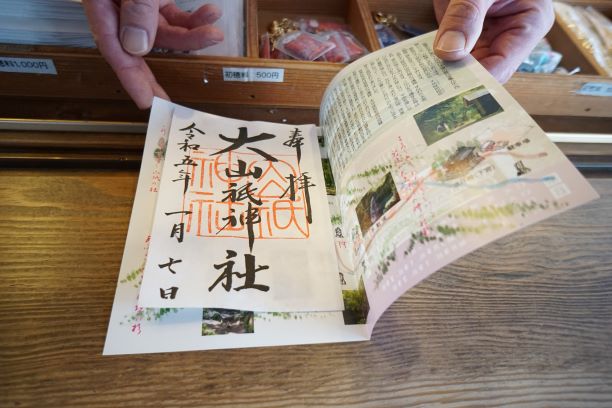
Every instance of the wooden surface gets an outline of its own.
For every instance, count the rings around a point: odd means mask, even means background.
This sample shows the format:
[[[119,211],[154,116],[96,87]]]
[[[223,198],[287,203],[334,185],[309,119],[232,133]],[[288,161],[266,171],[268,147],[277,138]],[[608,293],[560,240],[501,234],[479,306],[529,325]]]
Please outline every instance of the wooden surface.
[[[147,123],[150,111],[139,110],[133,102],[125,100],[111,103],[88,99],[50,98],[36,98],[12,97],[0,101],[0,111],[5,118],[68,120],[122,121]],[[281,123],[318,123],[318,109],[299,109],[268,107],[250,107],[242,105],[213,104],[209,103],[184,103],[188,107],[209,113],[246,120],[262,120]],[[583,117],[553,116],[549,114],[543,115],[532,115],[535,121],[546,131],[554,132],[599,133],[610,133],[612,126],[612,117]],[[178,103],[182,101],[173,101]]]
[[[206,103],[270,108],[275,107],[318,109],[324,92],[328,84],[344,65],[322,62],[309,62],[286,60],[271,60],[252,58],[218,57],[175,55],[155,55],[146,58],[157,79],[174,101],[197,104]],[[85,51],[61,48],[6,45],[0,44],[0,54],[16,57],[53,59],[59,75],[46,75],[15,73],[0,73],[0,95],[7,103],[18,98],[49,98],[94,99],[108,103],[129,99],[113,72],[101,56]],[[608,98],[575,94],[585,82],[612,83],[612,78],[587,75],[568,76],[549,74],[533,74],[517,73],[504,85],[508,92],[532,115],[608,118],[612,116],[612,103]],[[223,81],[223,67],[252,68],[284,68],[284,83]]]
[[[274,17],[320,14],[347,20],[361,41],[372,50],[379,48],[369,12],[376,11],[396,14],[400,20],[427,30],[434,29],[436,25],[432,3],[419,0],[324,0],[308,1],[268,0],[248,0],[246,7],[247,58],[192,56],[176,54],[157,54],[148,56],[147,61],[159,82],[174,100],[181,103],[198,104],[238,105],[259,108],[281,107],[314,110],[318,108],[327,85],[344,65],[331,63],[259,59],[258,54],[258,24],[260,33]],[[79,100],[91,100],[108,105],[129,105],[128,112],[134,109],[129,99],[112,70],[96,50],[60,47],[0,44],[0,54],[15,57],[53,59],[58,75],[47,75],[0,72],[0,112],[13,112],[20,100],[40,98],[59,105],[66,99]],[[598,122],[612,118],[612,103],[609,98],[595,96],[575,95],[585,82],[612,83],[612,78],[592,75],[565,76],[516,73],[505,86],[531,115],[571,118],[581,122],[585,118],[596,118]],[[223,67],[253,68],[281,68],[285,74],[283,83],[237,82],[223,80]],[[586,61],[565,31],[558,29],[552,33],[554,42],[564,49],[564,57],[570,65]],[[610,15],[611,0],[573,0],[574,5],[590,3],[603,12]],[[66,106],[68,113],[81,112],[80,106]]]
[[[402,297],[380,320],[370,342],[357,343],[111,357],[101,357],[137,179],[136,171],[52,170],[0,170],[0,407],[49,406],[242,406],[271,407],[319,406],[396,407],[439,405],[453,407],[481,406],[612,407],[612,178],[591,180],[603,199],[527,229],[473,253],[437,273]]]
[[[0,168],[23,167],[31,168],[46,167],[62,168],[66,167],[124,169],[139,169],[144,145],[146,123],[123,124],[122,133],[116,133],[121,123],[70,121],[63,122],[59,121],[13,122],[11,123],[22,128],[30,126],[29,130],[0,129]],[[592,143],[565,143],[556,144],[579,170],[590,175],[599,174],[612,174],[612,144]],[[239,110],[238,113],[243,116],[255,115],[255,120],[269,115],[277,118],[276,122],[283,122],[279,115],[288,112],[271,112]],[[307,118],[314,112],[294,110],[297,115],[292,115],[291,123],[307,123]],[[0,127],[8,125],[0,119]],[[71,127],[72,131],[61,131],[66,127]]]
[[[183,103],[238,105],[263,108],[276,107],[318,109],[325,89],[334,76],[343,68],[343,64],[249,58],[195,56],[166,54],[147,56],[147,61],[158,80],[173,100]],[[15,73],[0,73],[0,107],[20,98],[75,99],[92,99],[110,104],[125,101],[129,99],[110,67],[94,50],[82,50],[54,47],[36,47],[0,44],[0,54],[15,57],[53,59],[58,75],[46,75]],[[587,82],[612,83],[612,78],[589,75],[574,75],[534,74],[516,73],[504,87],[533,115],[608,118],[612,117],[612,102],[599,96],[577,95],[577,91]],[[223,67],[252,68],[279,68],[284,70],[284,82],[278,83],[223,81]]]

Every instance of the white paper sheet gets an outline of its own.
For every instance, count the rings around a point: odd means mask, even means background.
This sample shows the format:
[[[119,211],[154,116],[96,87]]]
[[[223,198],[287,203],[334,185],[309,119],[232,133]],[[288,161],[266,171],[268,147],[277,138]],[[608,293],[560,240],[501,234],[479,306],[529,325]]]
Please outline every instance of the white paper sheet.
[[[178,107],[174,112],[153,228],[151,246],[146,266],[139,304],[145,307],[211,307],[273,312],[333,311],[343,309],[332,231],[315,126],[295,126],[227,119]],[[235,150],[230,150],[239,139],[239,134],[257,141],[244,143]],[[240,162],[244,162],[246,176],[238,175]],[[292,147],[291,140],[304,144]]]
[[[158,195],[166,145],[173,112],[179,106],[155,97],[151,112],[136,194],[120,271],[103,354],[110,355],[184,351],[299,344],[357,341],[370,339],[363,324],[345,325],[342,312],[270,313],[252,313],[251,327],[235,327],[229,332],[224,326],[228,319],[213,322],[205,318],[213,312],[199,308],[144,308],[137,305],[144,264],[149,247],[153,216]],[[248,316],[248,311],[229,311],[235,315]]]

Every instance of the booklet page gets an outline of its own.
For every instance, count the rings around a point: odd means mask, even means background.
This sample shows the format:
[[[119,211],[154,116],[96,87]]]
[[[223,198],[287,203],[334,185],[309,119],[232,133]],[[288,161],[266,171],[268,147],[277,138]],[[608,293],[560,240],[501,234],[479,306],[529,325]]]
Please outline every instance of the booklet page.
[[[335,78],[326,92],[321,111],[321,124],[336,185],[338,213],[342,216],[341,224],[351,250],[344,263],[354,270],[353,279],[364,283],[370,309],[367,321],[370,329],[386,308],[402,293],[445,265],[485,244],[527,225],[596,198],[597,194],[512,97],[471,57],[457,63],[444,63],[433,54],[432,45],[435,33],[430,33],[371,54],[350,65]]]

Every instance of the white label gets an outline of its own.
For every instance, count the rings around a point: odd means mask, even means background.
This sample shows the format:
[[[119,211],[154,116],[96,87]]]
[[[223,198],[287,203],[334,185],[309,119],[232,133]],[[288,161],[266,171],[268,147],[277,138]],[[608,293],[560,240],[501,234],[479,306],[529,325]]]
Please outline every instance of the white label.
[[[581,87],[576,93],[582,95],[599,96],[612,96],[612,83],[594,82],[587,82],[589,83],[584,83]]]
[[[43,74],[58,75],[52,59],[21,58],[8,57],[0,56],[0,72],[29,73]]]
[[[557,173],[553,173],[548,176],[548,180],[545,183],[549,189],[551,193],[555,199],[559,199],[571,193],[571,192],[567,186],[562,180]]]
[[[223,69],[223,75],[224,81],[254,82],[284,82],[284,69],[272,68],[274,69],[266,68],[247,68],[225,67]]]

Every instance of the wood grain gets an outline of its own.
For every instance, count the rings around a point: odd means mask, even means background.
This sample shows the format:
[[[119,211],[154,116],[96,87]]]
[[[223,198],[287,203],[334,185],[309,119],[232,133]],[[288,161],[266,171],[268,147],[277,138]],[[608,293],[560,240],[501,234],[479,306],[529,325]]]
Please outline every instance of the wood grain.
[[[51,123],[44,121],[31,130],[0,130],[0,167],[67,167],[94,168],[139,169],[145,137],[146,123],[135,123],[120,129],[121,133],[108,133],[113,129],[112,124],[119,127],[120,123],[109,124],[102,122],[68,122],[73,130],[79,126],[87,126],[87,131],[82,127],[77,131],[62,131],[60,126],[69,126],[60,122]],[[592,176],[597,174],[609,177],[612,173],[612,144],[590,143],[556,143],[562,152],[567,155],[579,170]],[[292,110],[300,116],[291,115],[293,123],[303,123],[308,122],[294,119],[306,119],[313,112]],[[256,113],[240,109],[241,116],[247,116]],[[265,112],[269,116],[278,115],[278,112]],[[259,110],[259,119],[265,113]],[[42,130],[45,126],[49,130]],[[132,133],[125,133],[129,129]]]
[[[138,174],[134,171],[0,170],[0,406],[91,407],[193,406],[288,407],[307,406],[396,407],[441,405],[452,407],[495,406],[612,407],[612,178],[591,180],[603,199],[509,236],[453,263],[406,294],[385,313],[370,342],[358,343],[112,357],[101,356]]]
[[[34,98],[12,97],[0,102],[0,111],[5,118],[76,120],[137,122],[146,123],[149,117],[149,111],[139,110],[131,100],[115,101],[111,102],[92,99],[46,98]],[[198,110],[213,114],[245,120],[262,120],[281,123],[318,123],[319,109],[302,109],[280,108],[275,105],[264,107],[254,107],[235,104],[191,103],[175,100],[173,102]],[[589,117],[590,123],[595,121]]]
[[[205,103],[262,107],[276,107],[318,109],[324,92],[331,80],[343,68],[342,64],[267,59],[171,55],[154,55],[146,58],[157,79],[173,100],[199,104]],[[95,99],[108,103],[129,99],[113,72],[101,56],[71,49],[58,48],[50,52],[48,47],[9,46],[0,44],[0,54],[16,57],[53,59],[59,75],[45,75],[14,73],[0,73],[0,96],[4,97],[0,105],[14,103],[15,98],[48,98]],[[612,116],[612,103],[609,99],[597,96],[575,95],[585,82],[612,83],[611,78],[589,75],[579,75],[567,76],[551,74],[532,74],[516,73],[505,86],[515,99],[532,115],[608,118]],[[278,68],[284,70],[284,83],[223,81],[223,67],[254,68]]]
[[[245,22],[246,28],[245,32],[246,40],[246,56],[255,58],[259,57],[260,37],[258,30],[257,0],[245,0]]]
[[[109,102],[90,99],[50,98],[36,98],[12,97],[8,100],[0,101],[0,110],[5,118],[76,120],[147,122],[149,112],[138,110],[134,103],[126,100]],[[246,120],[262,120],[281,123],[318,123],[318,109],[302,109],[280,108],[274,106],[266,107],[254,107],[235,105],[203,103],[184,103],[180,101],[174,102],[202,111],[223,116]],[[603,118],[556,116],[546,114],[542,116],[533,114],[534,120],[546,131],[554,132],[597,133],[609,133],[612,128],[612,117]]]
[[[258,31],[263,32],[272,19],[285,16],[316,15],[348,21],[361,41],[372,50],[378,47],[369,10],[396,14],[400,20],[426,30],[436,29],[436,23],[432,3],[419,0],[322,0],[310,1],[264,0],[248,0],[246,10],[247,58],[239,58],[161,54],[151,55],[146,58],[158,81],[173,99],[182,103],[199,104],[207,103],[259,107],[276,107],[318,109],[325,89],[334,76],[343,68],[343,64],[258,59]],[[96,50],[58,47],[0,44],[0,55],[16,57],[53,59],[58,75],[47,75],[12,73],[0,73],[0,113],[11,111],[21,98],[45,98],[49,100],[90,99],[109,104],[125,104],[129,99],[112,70]],[[587,75],[566,76],[516,73],[505,86],[531,115],[577,118],[610,118],[612,114],[612,102],[607,98],[574,94],[586,82],[612,83],[610,77]],[[223,81],[223,67],[257,67],[285,69],[284,83],[248,83]],[[588,66],[587,62],[573,43],[568,33],[558,27],[553,33],[554,42],[562,47],[568,46],[564,53],[568,61]],[[589,3],[609,15],[612,9],[610,0],[574,0],[569,3],[583,5]]]

